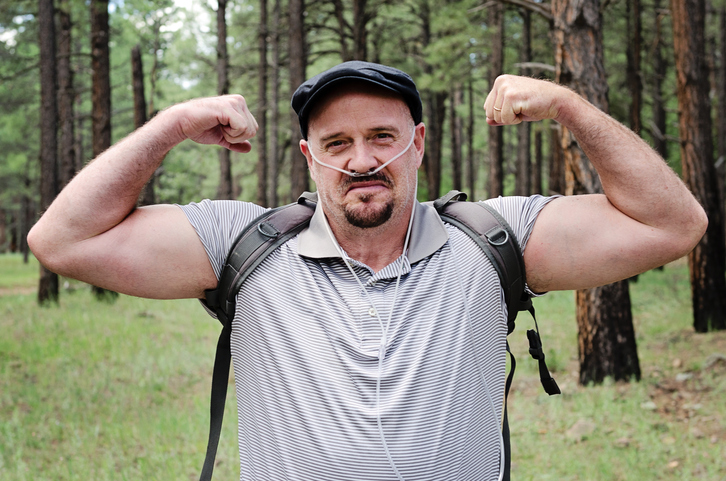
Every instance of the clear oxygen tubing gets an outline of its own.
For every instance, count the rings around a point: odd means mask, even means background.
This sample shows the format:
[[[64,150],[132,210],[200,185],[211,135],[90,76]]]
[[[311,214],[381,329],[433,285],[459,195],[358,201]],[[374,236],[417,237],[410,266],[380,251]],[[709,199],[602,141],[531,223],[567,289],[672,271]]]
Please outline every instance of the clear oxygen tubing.
[[[368,301],[374,310],[381,329],[381,340],[379,348],[378,363],[378,375],[376,381],[376,402],[377,424],[382,444],[390,465],[396,476],[399,481],[405,481],[403,477],[397,468],[391,454],[386,441],[381,419],[380,387],[386,348],[388,341],[388,333],[398,295],[400,282],[404,266],[404,260],[408,247],[415,212],[417,189],[417,183],[416,183],[411,212],[406,235],[402,254],[399,258],[400,264],[395,286],[393,299],[391,305],[387,321],[385,326],[377,308],[363,284],[353,269],[349,262],[345,261],[345,256],[342,249],[333,234],[326,217],[323,216],[325,227],[339,254],[344,261],[348,269],[356,280],[359,286],[366,296]]]
[[[388,318],[385,326],[377,308],[373,302],[368,292],[348,261],[345,264],[366,296],[368,301],[374,310],[381,329],[381,342],[379,349],[378,376],[376,382],[376,400],[377,424],[383,447],[391,467],[399,481],[405,481],[395,464],[385,438],[381,419],[380,400],[380,387],[383,369],[383,363],[385,356],[385,350],[388,340],[388,333],[398,295],[399,287],[404,265],[404,257],[407,253],[415,212],[418,182],[416,182],[412,208],[402,254],[400,258],[400,265]],[[311,157],[319,164],[353,177],[362,177],[374,175],[407,152],[413,143],[415,136],[415,128],[411,140],[404,150],[372,171],[361,173],[344,170],[322,162],[310,151]],[[499,426],[498,430],[500,449],[500,465],[498,481],[502,481],[504,474],[505,457],[503,435]],[[345,261],[345,255],[331,229],[326,216],[323,216],[325,228],[341,258]],[[482,379],[489,404],[496,419],[496,410],[481,366],[477,366]],[[466,296],[454,250],[450,243],[455,269],[457,273],[456,278],[465,300]],[[469,328],[471,331],[471,317],[466,299],[464,303],[466,317]],[[319,200],[322,207],[323,201],[322,196]]]
[[[408,151],[413,143],[415,138],[416,132],[415,127],[411,138],[406,148],[398,154],[379,166],[375,169],[371,171],[361,173],[361,172],[348,171],[320,161],[313,153],[312,149],[308,149],[309,152],[314,161],[323,166],[348,175],[352,177],[362,177],[371,176],[377,173],[396,160]]]

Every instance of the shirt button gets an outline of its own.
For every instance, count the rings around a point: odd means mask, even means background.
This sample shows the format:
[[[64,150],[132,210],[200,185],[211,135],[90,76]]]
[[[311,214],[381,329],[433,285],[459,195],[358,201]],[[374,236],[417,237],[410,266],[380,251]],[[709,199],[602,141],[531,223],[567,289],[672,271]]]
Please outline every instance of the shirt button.
[[[371,317],[376,317],[376,312],[375,308],[371,307],[370,307],[368,312]]]

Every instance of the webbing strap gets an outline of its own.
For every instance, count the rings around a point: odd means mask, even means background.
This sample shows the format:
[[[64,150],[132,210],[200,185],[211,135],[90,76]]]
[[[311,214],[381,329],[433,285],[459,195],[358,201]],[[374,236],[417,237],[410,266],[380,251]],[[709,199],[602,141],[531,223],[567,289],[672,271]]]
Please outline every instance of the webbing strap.
[[[223,328],[218,340],[212,379],[210,410],[210,425],[208,441],[204,464],[200,476],[200,481],[211,481],[223,421],[231,361],[231,341],[232,319],[234,315],[236,294],[244,281],[259,264],[273,251],[307,226],[314,210],[313,197],[303,195],[297,203],[284,206],[266,212],[253,221],[237,238],[221,275],[217,288],[206,292],[206,305],[213,307]]]
[[[533,358],[538,361],[539,373],[541,383],[545,391],[549,395],[556,395],[561,393],[560,389],[548,370],[545,360],[545,355],[543,350],[533,305],[529,310],[535,323],[535,330],[527,330],[527,335],[530,345],[529,352],[532,357]]]
[[[210,481],[212,477],[216,455],[220,437],[225,407],[231,360],[230,340],[231,336],[231,322],[223,322],[224,326],[219,338],[217,345],[213,374],[211,392],[209,438],[203,467],[200,477],[200,481]]]

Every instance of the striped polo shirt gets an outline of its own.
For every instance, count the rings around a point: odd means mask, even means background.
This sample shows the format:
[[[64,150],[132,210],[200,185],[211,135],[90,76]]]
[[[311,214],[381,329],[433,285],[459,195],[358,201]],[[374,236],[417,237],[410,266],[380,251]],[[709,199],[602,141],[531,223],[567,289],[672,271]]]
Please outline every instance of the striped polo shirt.
[[[322,210],[318,207],[307,229],[272,253],[249,277],[238,294],[231,341],[238,408],[239,455],[242,480],[430,481],[459,480],[496,480],[500,470],[501,430],[505,376],[506,307],[496,272],[483,252],[465,233],[441,220],[433,207],[417,204],[408,253],[378,272],[348,256],[341,258],[323,224]],[[218,278],[230,248],[240,231],[265,209],[242,201],[204,201],[181,207],[196,230]],[[552,199],[537,196],[500,198],[487,201],[508,221],[524,249],[539,211]],[[390,318],[382,366],[378,362],[382,331],[380,319],[386,324]],[[393,298],[401,261],[403,268],[395,304]],[[358,283],[346,263],[350,265],[363,285]]]

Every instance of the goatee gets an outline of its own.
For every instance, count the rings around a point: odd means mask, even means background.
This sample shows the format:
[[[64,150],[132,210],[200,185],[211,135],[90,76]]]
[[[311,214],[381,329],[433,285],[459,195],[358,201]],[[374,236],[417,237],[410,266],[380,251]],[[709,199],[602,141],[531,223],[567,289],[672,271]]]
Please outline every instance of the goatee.
[[[374,194],[363,194],[358,197],[358,208],[353,208],[349,205],[344,206],[344,214],[348,222],[355,227],[364,228],[372,228],[377,227],[385,223],[391,218],[394,208],[394,202],[391,198],[382,206],[378,207],[370,204]],[[367,177],[352,178],[342,187],[346,192],[350,186],[360,182],[379,181],[390,187],[392,186],[392,182],[384,175],[380,173]]]

